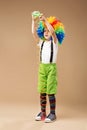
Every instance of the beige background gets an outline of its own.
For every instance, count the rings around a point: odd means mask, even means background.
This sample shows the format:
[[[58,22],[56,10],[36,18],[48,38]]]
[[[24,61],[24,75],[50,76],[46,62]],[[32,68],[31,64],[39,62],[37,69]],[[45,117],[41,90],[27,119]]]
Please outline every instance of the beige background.
[[[87,4],[86,0],[75,0],[77,1],[69,0],[33,0],[0,0],[0,102],[13,103],[25,103],[29,104],[31,102],[37,102],[38,98],[37,87],[37,78],[38,66],[39,60],[38,49],[35,44],[35,42],[32,36],[31,29],[31,12],[35,10],[39,10],[44,13],[47,17],[52,15],[55,16],[60,19],[64,24],[65,25],[66,37],[64,41],[62,46],[59,46],[59,50],[57,63],[58,69],[59,81],[57,97],[57,102],[58,104],[67,105],[79,105],[86,106],[87,104],[87,48],[87,40],[86,36],[87,28],[87,14],[86,16],[87,10]]]
[[[55,129],[64,130],[87,130],[87,40],[86,36],[87,32],[87,1],[85,0],[26,0],[0,0],[0,130],[51,130]],[[65,26],[66,36],[62,46],[59,46],[58,58],[57,62],[58,70],[58,75],[59,81],[57,97],[57,122],[50,124],[46,124],[42,122],[35,122],[34,118],[40,108],[39,105],[39,95],[37,91],[37,77],[39,60],[38,49],[32,35],[31,30],[31,12],[35,10],[39,10],[45,14],[48,17],[52,15],[57,17],[63,22]],[[49,108],[47,105],[47,112],[49,112]]]

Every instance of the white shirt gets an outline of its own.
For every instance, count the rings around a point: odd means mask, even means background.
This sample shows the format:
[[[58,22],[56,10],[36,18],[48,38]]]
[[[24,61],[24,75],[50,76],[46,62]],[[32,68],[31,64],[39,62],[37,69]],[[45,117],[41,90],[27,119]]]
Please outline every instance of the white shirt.
[[[51,40],[49,41],[44,41],[44,43],[42,50],[42,56],[41,54],[42,59],[41,63],[46,63],[44,64],[50,63],[51,51]],[[53,58],[52,63],[56,63],[58,50],[58,43],[54,43],[54,41],[52,41],[53,43]],[[43,41],[40,41],[38,44],[39,48],[40,46],[40,52],[41,50],[41,46],[43,42]]]

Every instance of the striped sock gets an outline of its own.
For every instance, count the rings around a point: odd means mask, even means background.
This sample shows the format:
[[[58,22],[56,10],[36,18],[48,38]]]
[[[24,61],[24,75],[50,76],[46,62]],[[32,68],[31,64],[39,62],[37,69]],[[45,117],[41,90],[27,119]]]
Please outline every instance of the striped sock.
[[[50,109],[50,113],[55,114],[56,102],[55,95],[53,94],[48,95],[49,97]]]
[[[42,94],[40,94],[40,99],[41,111],[45,116],[46,114],[46,94],[44,93]]]

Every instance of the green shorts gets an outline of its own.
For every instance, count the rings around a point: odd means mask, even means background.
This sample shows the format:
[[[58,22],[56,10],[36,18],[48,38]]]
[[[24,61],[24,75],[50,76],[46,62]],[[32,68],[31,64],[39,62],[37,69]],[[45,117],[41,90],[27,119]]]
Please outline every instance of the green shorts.
[[[39,66],[39,70],[38,81],[38,92],[42,93],[51,94],[56,94],[57,90],[57,72],[56,63],[48,64],[42,64],[42,62]]]

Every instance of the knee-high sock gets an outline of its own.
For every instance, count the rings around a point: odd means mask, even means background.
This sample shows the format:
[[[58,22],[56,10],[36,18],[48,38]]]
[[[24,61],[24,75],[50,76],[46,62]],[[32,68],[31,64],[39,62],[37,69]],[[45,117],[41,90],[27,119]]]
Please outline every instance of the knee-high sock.
[[[55,114],[56,104],[56,99],[54,94],[50,94],[49,96],[48,94],[50,106],[50,113]]]
[[[40,102],[41,108],[41,112],[43,112],[43,114],[46,114],[46,101],[47,103],[46,98],[46,94],[44,93],[42,94],[40,94]]]

